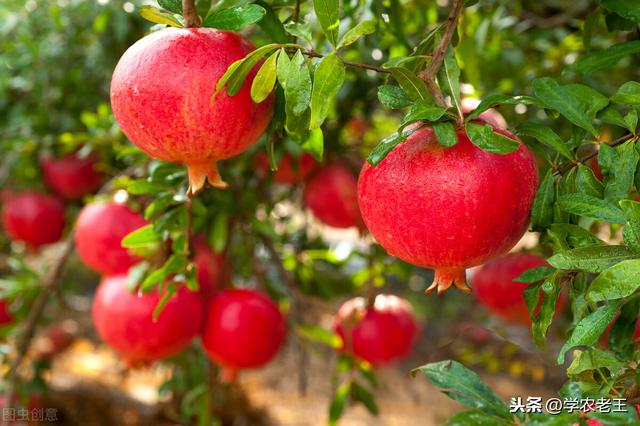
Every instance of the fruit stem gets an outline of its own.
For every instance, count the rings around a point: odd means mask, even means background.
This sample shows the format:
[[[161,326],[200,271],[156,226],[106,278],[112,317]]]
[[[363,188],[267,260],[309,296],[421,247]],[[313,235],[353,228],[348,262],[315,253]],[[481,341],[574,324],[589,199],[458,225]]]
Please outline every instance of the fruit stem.
[[[189,28],[196,28],[201,26],[201,19],[198,12],[195,4],[195,0],[182,0],[182,8],[184,20],[184,27]]]
[[[226,189],[229,185],[222,180],[217,169],[216,161],[212,162],[189,164],[187,166],[189,183],[189,187],[187,193],[189,197],[196,194],[204,187],[207,181],[212,186],[219,189]]]
[[[437,294],[442,295],[453,285],[463,292],[467,294],[471,292],[471,288],[467,285],[465,269],[463,268],[453,268],[451,269],[436,269],[433,283],[431,285],[426,291],[427,294],[437,289]]]

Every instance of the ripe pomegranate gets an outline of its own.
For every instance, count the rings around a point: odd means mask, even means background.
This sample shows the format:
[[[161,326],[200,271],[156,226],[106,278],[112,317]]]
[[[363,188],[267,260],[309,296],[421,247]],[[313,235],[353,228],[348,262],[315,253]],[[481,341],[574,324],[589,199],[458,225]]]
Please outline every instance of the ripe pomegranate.
[[[250,89],[256,70],[250,72],[240,91],[233,98],[223,90],[212,100],[217,82],[233,62],[244,57],[254,49],[251,43],[239,34],[208,28],[169,28],[154,32],[135,43],[122,56],[114,72],[111,83],[111,103],[116,120],[128,138],[152,158],[184,164],[188,169],[191,193],[195,193],[202,188],[206,180],[215,187],[225,188],[217,170],[216,162],[239,154],[255,143],[269,124],[273,108],[272,96],[259,104],[252,103]]]
[[[229,289],[221,292],[212,298],[205,316],[202,337],[202,341],[204,348],[211,359],[221,364],[224,368],[223,375],[226,380],[232,380],[239,369],[256,368],[264,365],[274,357],[284,342],[286,331],[286,326],[284,318],[277,306],[272,300],[258,291],[246,289]]]
[[[108,277],[103,277],[97,289],[93,304],[92,315],[95,328],[102,339],[110,346],[122,354],[129,363],[154,361],[175,355],[187,347],[200,328],[203,312],[203,302],[198,293],[189,291],[186,287],[181,287],[165,306],[157,319],[153,320],[153,313],[160,300],[160,295],[157,290],[142,294],[133,293],[127,288],[126,275],[115,275]]]
[[[376,240],[392,255],[412,264],[435,269],[435,279],[428,291],[437,289],[439,295],[453,285],[466,292],[470,291],[466,284],[465,269],[485,262],[506,252],[516,243],[526,230],[532,203],[538,184],[537,166],[531,152],[523,144],[516,152],[506,155],[498,155],[484,151],[472,144],[464,131],[458,131],[458,143],[449,149],[439,146],[431,127],[424,127],[411,134],[406,141],[398,145],[374,168],[367,163],[361,171],[358,186],[359,205],[365,223]],[[497,132],[516,140],[515,135],[497,128]]]
[[[306,184],[304,190],[304,202],[318,220],[328,225],[338,228],[346,228],[354,226],[362,227],[362,219],[358,205],[357,194],[357,181],[353,174],[345,164],[338,160],[334,160],[319,170]]]
[[[209,246],[203,236],[200,235],[193,238],[191,242],[194,253],[193,261],[197,267],[197,278],[200,288],[200,293],[206,298],[212,296],[216,290],[220,287],[224,278],[225,268],[224,258],[220,255],[216,254]]]
[[[342,339],[343,343],[342,349],[374,365],[384,364],[405,356],[410,352],[418,334],[418,326],[413,314],[412,308],[408,302],[394,295],[378,295],[375,299],[373,306],[367,308],[365,299],[360,297],[351,299],[344,303],[339,310],[336,319],[335,329]]]
[[[524,290],[528,287],[528,283],[514,282],[513,280],[529,269],[548,265],[544,259],[536,255],[523,253],[512,253],[493,260],[485,264],[474,272],[472,280],[474,293],[480,304],[484,306],[493,314],[510,323],[526,325],[531,323],[528,310],[523,295]],[[557,300],[556,311],[562,308],[563,300],[562,296]]]
[[[491,125],[492,127],[497,128],[505,129],[509,128],[505,119],[496,109],[491,108],[481,113],[477,118],[476,121],[481,121]],[[462,104],[462,111],[465,116],[469,114],[474,110],[475,110],[480,103],[480,100],[473,98],[463,98],[461,102]]]
[[[278,165],[278,169],[272,173],[274,182],[281,184],[292,184],[297,183],[303,180],[313,172],[317,165],[315,158],[306,152],[296,158],[291,154],[285,151]],[[261,175],[265,175],[270,168],[268,157],[263,151],[256,156],[254,164],[256,168]]]
[[[68,200],[77,200],[96,191],[100,186],[104,178],[104,174],[97,170],[97,161],[96,157],[92,155],[82,158],[75,152],[58,159],[50,156],[45,156],[40,159],[40,163],[44,179],[46,183],[51,189],[64,198]]]
[[[9,305],[7,301],[5,300],[0,300],[0,326],[2,326],[10,324],[13,320],[13,319],[9,310]]]
[[[141,259],[128,253],[127,249],[121,247],[121,242],[124,237],[133,231],[149,223],[142,216],[124,204],[110,202],[108,203],[95,203],[85,206],[78,217],[76,224],[75,241],[78,253],[86,265],[100,273],[110,275],[124,273]]]
[[[65,223],[65,215],[63,203],[55,197],[37,192],[24,192],[13,196],[5,203],[2,216],[4,231],[11,240],[24,242],[29,248],[34,250],[43,245],[56,242],[61,238]]]

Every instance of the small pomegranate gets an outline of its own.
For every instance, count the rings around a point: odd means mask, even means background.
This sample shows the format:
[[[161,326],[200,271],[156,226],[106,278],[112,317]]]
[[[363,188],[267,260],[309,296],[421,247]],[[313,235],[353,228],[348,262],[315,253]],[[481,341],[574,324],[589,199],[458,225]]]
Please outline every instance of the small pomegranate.
[[[5,300],[0,300],[0,326],[8,325],[8,324],[12,323],[13,319],[9,310],[9,303]]]
[[[508,155],[498,155],[484,151],[472,144],[464,131],[458,131],[458,143],[450,148],[443,148],[438,144],[432,128],[424,127],[411,134],[406,141],[396,146],[375,168],[366,163],[361,171],[358,186],[359,206],[367,228],[388,253],[414,265],[435,269],[435,279],[428,291],[438,289],[439,295],[453,285],[466,292],[471,291],[466,284],[465,269],[481,264],[506,252],[517,242],[526,230],[531,207],[538,184],[538,177],[535,159],[523,143],[518,150]],[[518,141],[514,135],[504,130],[495,131]]]
[[[344,303],[338,311],[335,327],[343,342],[342,349],[374,365],[385,364],[405,356],[410,352],[417,337],[418,327],[410,303],[394,295],[378,295],[375,299],[373,306],[367,308],[365,299],[360,297],[351,299]]]
[[[269,124],[273,108],[272,96],[259,104],[253,103],[249,93],[256,69],[250,72],[241,89],[235,96],[229,96],[224,89],[212,100],[218,81],[233,62],[244,57],[253,50],[252,44],[239,34],[208,28],[169,28],[154,32],[135,43],[122,56],[114,72],[111,83],[111,103],[116,120],[129,139],[152,158],[187,165],[191,192],[195,193],[202,188],[206,180],[215,187],[226,187],[217,172],[216,162],[239,154],[255,143]]]
[[[41,158],[40,163],[44,179],[46,183],[51,189],[64,198],[68,200],[76,200],[81,199],[86,195],[94,193],[101,185],[104,179],[104,174],[97,170],[97,160],[95,156],[91,155],[83,158],[79,156],[77,152],[67,154],[63,157],[58,159],[48,156]]]
[[[292,184],[297,183],[303,180],[313,172],[317,165],[315,158],[306,152],[296,158],[291,154],[285,151],[278,165],[278,169],[273,174],[273,179],[276,183],[283,184]],[[262,152],[255,157],[255,165],[257,170],[263,175],[270,169],[269,160],[266,154]]]
[[[85,206],[78,217],[76,224],[75,241],[77,252],[86,265],[100,273],[108,275],[124,273],[141,259],[130,254],[121,244],[122,239],[131,232],[148,224],[142,216],[124,204],[110,202],[108,203],[95,203]]]
[[[119,352],[129,363],[148,362],[172,356],[186,348],[200,329],[203,312],[203,302],[198,293],[189,291],[186,287],[181,287],[173,297],[169,300],[156,320],[153,319],[153,313],[160,300],[160,295],[157,290],[143,294],[133,293],[127,288],[126,275],[117,275],[109,277],[103,277],[97,289],[93,303],[92,314],[94,325],[101,338],[110,346]]]
[[[513,253],[490,261],[475,271],[472,278],[473,292],[480,303],[484,306],[493,314],[510,323],[516,324],[527,325],[531,323],[528,310],[523,295],[524,290],[528,287],[528,283],[514,282],[513,280],[529,269],[548,265],[544,259],[535,255],[523,253]],[[562,308],[563,302],[562,296],[557,300],[556,311]]]
[[[227,380],[232,380],[240,369],[255,368],[263,366],[275,356],[282,345],[286,334],[286,324],[283,316],[274,302],[266,296],[254,290],[244,289],[229,289],[221,292],[212,298],[205,316],[202,337],[203,346],[211,359],[221,364],[224,368],[223,376]]]
[[[507,123],[505,119],[496,109],[491,108],[481,113],[477,118],[476,121],[481,121],[491,125],[491,126],[495,128],[508,129]],[[465,116],[469,114],[475,110],[480,103],[480,100],[473,98],[465,98],[461,100],[462,104],[462,111]]]
[[[346,228],[354,226],[362,227],[362,218],[358,207],[357,192],[357,180],[348,167],[338,160],[334,160],[319,170],[306,184],[304,190],[304,201],[306,205],[317,219],[326,224],[338,228]]]
[[[11,240],[24,242],[30,248],[34,250],[41,246],[59,241],[63,233],[65,222],[64,204],[56,197],[35,192],[24,192],[13,196],[5,203],[2,216],[4,231]]]
[[[601,181],[604,179],[604,176],[598,161],[598,156],[595,156],[589,160],[589,166],[592,170],[596,178]]]
[[[195,254],[193,258],[193,261],[197,267],[197,278],[200,288],[200,293],[206,298],[212,296],[217,289],[221,286],[221,282],[224,278],[225,268],[224,258],[220,255],[216,254],[208,245],[204,237],[199,235],[193,238],[191,243]]]

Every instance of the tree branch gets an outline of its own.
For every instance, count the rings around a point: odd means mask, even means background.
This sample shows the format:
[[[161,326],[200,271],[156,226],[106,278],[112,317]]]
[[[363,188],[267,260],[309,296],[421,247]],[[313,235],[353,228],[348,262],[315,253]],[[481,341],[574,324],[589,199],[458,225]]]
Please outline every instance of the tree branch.
[[[560,168],[553,173],[557,176],[563,175],[574,167],[578,164],[583,164],[598,155],[598,152],[596,151],[579,159]],[[624,143],[632,139],[637,139],[638,137],[636,134],[629,133],[613,141],[607,145],[611,147],[615,147]]]
[[[201,26],[201,19],[198,12],[195,4],[195,0],[182,0],[182,6],[184,21],[184,26],[187,28],[196,28]]]
[[[344,64],[351,67],[357,68],[374,71],[380,73],[390,73],[390,71],[381,67],[376,66],[367,64],[359,63],[343,60]],[[301,50],[302,53],[310,57],[321,58],[325,56],[309,49],[305,50]]]

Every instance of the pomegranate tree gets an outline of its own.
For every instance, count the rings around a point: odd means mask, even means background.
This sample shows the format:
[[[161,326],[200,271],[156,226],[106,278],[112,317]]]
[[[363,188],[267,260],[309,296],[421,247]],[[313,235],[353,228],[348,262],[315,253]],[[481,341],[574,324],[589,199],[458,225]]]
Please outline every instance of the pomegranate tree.
[[[25,192],[12,196],[5,202],[2,214],[3,227],[6,234],[11,240],[23,242],[31,249],[35,250],[41,246],[57,242],[61,238],[65,224],[65,213],[63,203],[57,198],[53,196],[36,192]]]
[[[504,155],[492,154],[473,145],[464,131],[457,131],[458,143],[448,149],[439,145],[432,128],[423,127],[411,134],[405,142],[398,144],[375,168],[366,163],[361,171],[358,186],[359,205],[367,228],[388,253],[414,265],[435,269],[435,279],[429,290],[437,289],[439,294],[447,290],[452,284],[464,291],[468,291],[464,269],[483,263],[508,251],[520,238],[527,229],[530,211],[538,184],[537,166],[532,155],[523,143],[514,153]],[[501,129],[494,130],[514,140],[518,140],[513,134]]]
[[[351,299],[344,303],[339,309],[336,320],[335,329],[342,339],[343,344],[342,349],[365,361],[375,365],[385,364],[407,355],[411,350],[418,333],[418,326],[410,304],[405,300],[393,295],[377,295],[372,306],[367,306],[365,299],[360,297]]]
[[[240,369],[255,368],[263,366],[275,356],[284,342],[286,331],[285,319],[274,302],[266,296],[257,291],[248,289],[229,289],[221,292],[212,299],[205,314],[202,336],[202,342],[205,349],[210,358],[224,367],[224,374],[226,379],[233,379]]]
[[[51,156],[44,156],[40,159],[40,163],[43,176],[46,183],[50,188],[62,197],[69,200],[76,200],[94,192],[100,187],[104,179],[104,174],[97,169],[97,160],[95,156],[91,155],[84,157],[80,157],[77,152],[73,152],[66,155],[60,158],[56,158]]]
[[[337,228],[362,227],[362,219],[358,205],[357,194],[357,182],[356,178],[349,168],[342,162],[338,160],[334,160],[319,170],[306,184],[304,190],[304,201],[306,205],[317,219],[326,224]]]
[[[235,96],[229,96],[224,89],[213,99],[217,82],[233,62],[244,57],[253,50],[252,44],[239,34],[208,28],[170,28],[154,32],[135,43],[122,56],[113,74],[111,85],[111,103],[116,120],[131,141],[152,158],[187,165],[191,192],[197,192],[207,182],[216,187],[226,187],[218,173],[216,162],[239,154],[255,143],[269,124],[273,107],[272,96],[257,105],[250,97],[251,83],[255,75],[255,69],[250,72],[241,89]]]
[[[223,282],[225,271],[225,264],[223,256],[216,254],[207,243],[203,236],[197,236],[192,239],[191,243],[194,253],[193,261],[197,268],[197,280],[200,287],[200,293],[206,298],[212,296],[216,290],[220,288]]]
[[[139,214],[124,204],[109,202],[107,203],[95,203],[85,206],[80,213],[76,222],[75,241],[77,252],[86,265],[100,273],[110,275],[124,273],[141,259],[129,253],[121,244],[122,239],[130,233],[146,225],[147,221]]]
[[[159,360],[176,354],[187,347],[200,328],[203,312],[203,303],[199,294],[182,287],[169,300],[160,313],[157,319],[153,319],[153,314],[160,300],[160,295],[157,289],[147,293],[131,292],[127,286],[126,275],[104,276],[99,285],[93,302],[92,315],[95,328],[102,339],[110,346],[123,355],[124,359],[131,363]]]
[[[297,183],[303,180],[311,174],[317,166],[317,162],[314,157],[307,153],[303,153],[298,157],[294,157],[291,153],[285,152],[279,162],[277,170],[273,172],[273,181],[280,184],[292,184]],[[262,152],[257,155],[254,163],[259,173],[264,175],[270,169],[269,160],[266,154]]]

